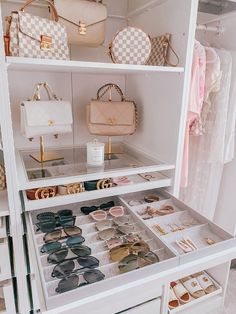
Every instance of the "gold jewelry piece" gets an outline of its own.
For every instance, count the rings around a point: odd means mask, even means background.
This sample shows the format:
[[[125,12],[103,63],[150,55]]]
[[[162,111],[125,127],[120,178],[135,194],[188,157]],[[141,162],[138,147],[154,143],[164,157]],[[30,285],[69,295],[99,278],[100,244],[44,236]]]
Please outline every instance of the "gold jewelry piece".
[[[206,243],[209,245],[213,245],[217,242],[216,241],[210,238],[205,238]]]
[[[165,229],[160,226],[160,225],[157,224],[153,226],[162,234],[160,235],[164,235],[169,234],[164,230]]]

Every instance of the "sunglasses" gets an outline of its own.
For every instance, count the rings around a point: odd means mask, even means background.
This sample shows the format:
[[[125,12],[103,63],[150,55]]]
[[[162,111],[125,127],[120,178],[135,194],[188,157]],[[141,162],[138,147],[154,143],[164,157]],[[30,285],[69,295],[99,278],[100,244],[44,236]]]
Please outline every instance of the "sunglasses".
[[[121,217],[124,215],[124,210],[123,206],[113,206],[115,207],[111,207],[107,213],[106,211],[102,210],[97,210],[89,214],[95,221],[102,221],[107,219],[107,217],[108,213],[110,214],[111,216],[116,218]]]
[[[131,254],[138,254],[141,252],[146,252],[146,253],[150,251],[150,247],[149,246],[146,242],[142,241],[138,241],[140,242],[132,243],[128,243],[117,246],[111,249],[109,253],[111,261],[118,262],[120,261],[127,256]]]
[[[131,254],[125,257],[118,263],[118,267],[121,273],[123,273],[127,272],[140,268],[156,263],[160,261],[159,258],[154,252],[150,251],[148,252],[140,252],[136,255],[137,254]]]
[[[80,272],[82,270],[87,269],[91,269],[95,268],[99,266],[99,260],[92,256],[89,256],[85,257],[81,257],[74,259],[64,261],[59,263],[55,266],[51,275],[54,278],[63,279],[61,278],[67,277],[74,273]],[[75,261],[73,260],[76,260],[80,267],[81,266],[83,266],[75,270]]]
[[[65,243],[57,242],[59,241],[53,242],[49,242],[44,244],[41,249],[40,251],[41,253],[45,253],[49,254],[56,251],[60,249],[65,245],[70,248],[76,245],[82,244],[85,240],[85,238],[80,235],[78,236],[76,236],[68,238]]]
[[[76,255],[80,257],[83,257],[91,255],[91,250],[88,246],[80,245],[74,245],[73,247],[69,248],[65,247],[58,250],[49,254],[47,258],[48,263],[51,263],[56,264],[65,260],[69,252],[70,251]]]
[[[88,215],[93,212],[100,209],[101,210],[106,210],[110,209],[110,208],[115,206],[115,205],[114,201],[109,201],[109,202],[102,204],[99,206],[92,206],[88,207],[88,206],[81,207],[80,211],[86,215]]]
[[[117,228],[112,228],[112,227],[98,232],[98,238],[101,240],[106,241],[111,239],[112,238],[113,238],[119,233],[127,235],[133,233],[135,230],[135,226],[131,225],[120,225],[122,226],[117,226]]]
[[[105,243],[108,249],[111,250],[111,249],[116,247],[122,244],[133,243],[138,242],[142,239],[141,238],[139,235],[131,234],[132,235],[117,236],[106,241],[106,243]]]
[[[69,291],[77,288],[78,287],[97,282],[104,280],[105,276],[101,271],[97,270],[89,270],[79,275],[73,274],[68,277],[64,278],[59,282],[58,286],[55,291],[58,293],[61,293]],[[80,281],[80,277],[82,276],[84,281],[83,283],[79,283]]]
[[[72,226],[75,224],[76,216],[73,216],[73,214],[72,210],[68,209],[64,209],[57,212],[58,213],[49,212],[41,213],[37,215],[38,223],[36,223],[37,228],[43,232],[44,233],[50,232],[54,230],[56,227],[65,226]]]
[[[82,229],[76,226],[64,226],[63,229],[59,229],[46,233],[43,238],[45,243],[58,241],[59,240],[68,237],[74,237],[82,234]]]

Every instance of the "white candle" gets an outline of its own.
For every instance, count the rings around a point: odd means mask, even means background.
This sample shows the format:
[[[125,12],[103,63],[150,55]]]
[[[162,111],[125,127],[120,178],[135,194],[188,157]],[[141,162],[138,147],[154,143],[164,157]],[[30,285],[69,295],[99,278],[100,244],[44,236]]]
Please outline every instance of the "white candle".
[[[104,150],[105,144],[97,141],[97,140],[92,141],[94,142],[88,142],[87,145],[87,164],[90,166],[102,166],[104,163]]]

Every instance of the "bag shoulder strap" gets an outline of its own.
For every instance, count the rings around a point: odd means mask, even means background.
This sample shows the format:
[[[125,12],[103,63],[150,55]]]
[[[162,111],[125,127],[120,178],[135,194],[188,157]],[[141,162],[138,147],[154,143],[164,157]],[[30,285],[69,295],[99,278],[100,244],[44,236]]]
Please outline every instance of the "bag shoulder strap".
[[[53,13],[52,17],[53,19],[53,21],[54,19],[57,23],[59,19],[58,14],[56,8],[51,1],[47,0],[43,0],[46,2],[47,2],[51,9]],[[26,7],[27,7],[32,4],[35,0],[27,0],[27,1],[24,5],[20,10],[20,11],[24,11]]]
[[[163,44],[164,47],[164,45],[169,47],[175,56],[176,56],[177,62],[174,64],[169,61],[165,55],[164,56],[165,62],[168,66],[177,67],[179,63],[180,59],[179,61],[179,57],[173,48],[171,44],[169,39],[167,37],[165,41]]]

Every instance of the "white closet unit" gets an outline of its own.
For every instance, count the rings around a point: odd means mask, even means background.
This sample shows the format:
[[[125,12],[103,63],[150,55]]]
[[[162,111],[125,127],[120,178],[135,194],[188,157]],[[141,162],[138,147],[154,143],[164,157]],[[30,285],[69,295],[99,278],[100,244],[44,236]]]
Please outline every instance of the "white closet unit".
[[[235,238],[178,200],[184,139],[192,56],[198,8],[198,0],[106,0],[109,15],[106,26],[106,40],[101,48],[86,48],[71,46],[71,61],[45,60],[27,58],[5,57],[2,40],[0,43],[0,116],[7,180],[8,204],[6,193],[0,193],[0,217],[2,204],[10,215],[10,234],[13,240],[17,303],[20,313],[72,314],[85,312],[89,314],[139,314],[196,313],[222,306],[226,289],[230,260],[236,257]],[[71,208],[76,216],[76,224],[82,228],[87,244],[91,246],[93,255],[100,260],[99,268],[106,276],[105,280],[58,295],[55,290],[59,280],[51,277],[52,267],[40,250],[43,243],[43,235],[36,229],[37,214],[46,211],[56,212],[64,208]],[[110,82],[119,85],[124,92],[126,98],[136,102],[138,110],[138,128],[133,136],[114,138],[114,147],[123,145],[124,154],[118,155],[118,159],[106,161],[103,171],[86,171],[86,161],[85,144],[93,138],[88,131],[86,123],[86,106],[92,98],[96,97],[97,90],[103,85]],[[46,81],[52,87],[57,96],[72,103],[74,120],[73,133],[68,135],[62,135],[57,139],[45,137],[47,150],[57,150],[65,156],[65,164],[48,162],[43,172],[38,163],[28,156],[39,149],[38,138],[31,142],[25,139],[20,133],[20,103],[31,96],[36,83]],[[125,274],[119,274],[117,264],[111,262],[103,243],[97,241],[96,227],[90,217],[81,215],[80,207],[101,204],[111,200],[125,207],[126,214],[132,219],[136,231],[142,235],[159,258],[160,262]],[[167,33],[172,35],[171,42],[180,59],[179,67],[165,67],[112,64],[106,52],[108,45],[116,32],[127,25],[139,27],[152,37]],[[172,311],[168,309],[170,282],[204,270],[214,279],[217,288],[215,292]],[[129,176],[134,183],[129,186],[98,190],[37,200],[29,200],[26,193],[28,189],[81,182],[116,176]],[[130,200],[142,198],[151,193],[157,194],[161,197],[156,207],[170,202],[176,211],[167,218],[155,218],[145,222],[138,213],[142,208],[130,205]],[[182,219],[192,222],[177,234],[170,230],[168,235],[161,235],[155,228],[155,224],[168,224]],[[180,251],[175,241],[189,235],[198,246],[199,250],[185,255]],[[1,20],[12,11],[18,9],[24,1],[1,0]],[[44,16],[48,15],[48,8],[40,2],[30,7],[29,12]],[[151,173],[155,177],[150,181],[139,175]],[[13,314],[16,310],[6,306],[7,313]],[[211,238],[215,245],[207,245],[206,238]],[[1,22],[0,31],[1,38],[4,30]],[[98,137],[98,141],[107,141],[105,137]],[[39,174],[32,178],[32,172]]]

